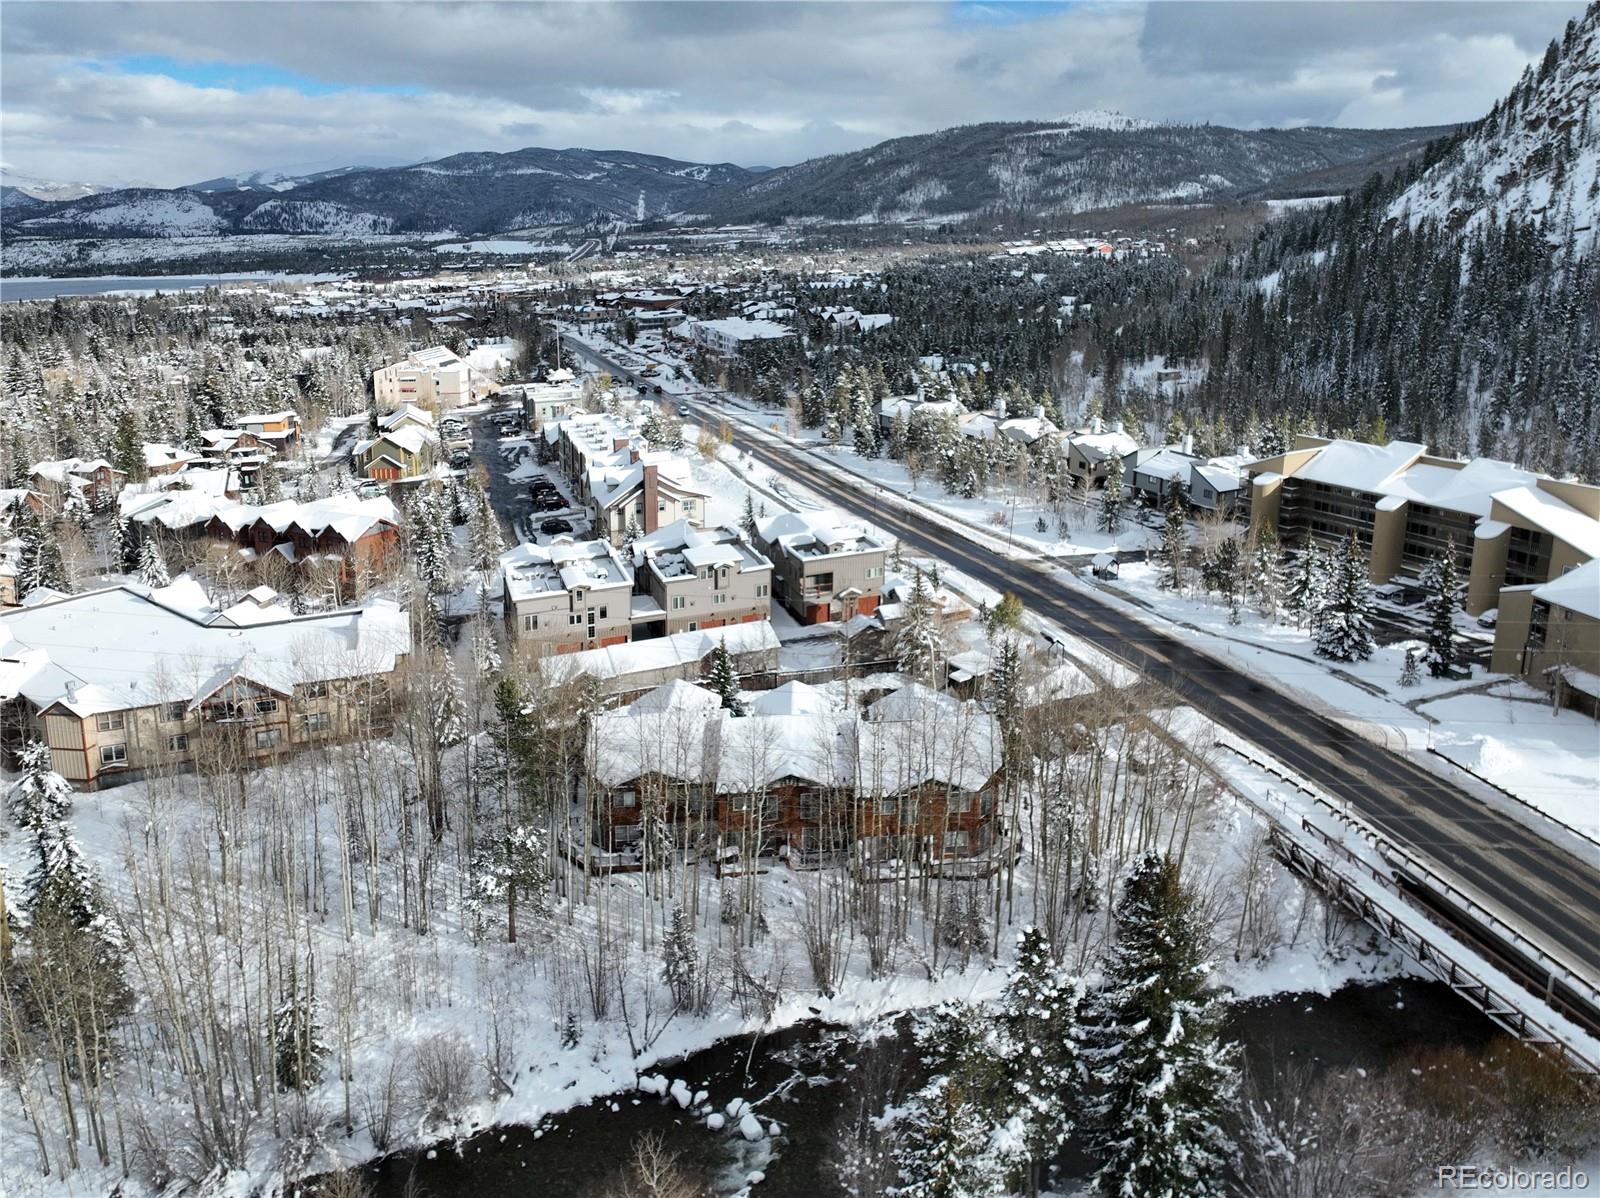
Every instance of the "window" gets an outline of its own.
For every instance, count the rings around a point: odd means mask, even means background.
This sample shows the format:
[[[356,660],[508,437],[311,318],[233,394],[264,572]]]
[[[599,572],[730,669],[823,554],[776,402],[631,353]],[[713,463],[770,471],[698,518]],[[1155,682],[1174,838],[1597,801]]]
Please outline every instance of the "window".
[[[255,734],[255,745],[257,749],[269,749],[278,746],[282,740],[282,730],[277,728],[258,730]]]
[[[124,713],[120,712],[107,712],[96,714],[96,730],[103,732],[107,731],[120,730],[124,728]]]
[[[103,766],[108,765],[125,764],[127,760],[127,747],[124,743],[100,745],[100,761]]]
[[[688,631],[698,631],[699,626],[697,621],[691,621],[688,625]]]
[[[328,684],[325,680],[304,684],[301,689],[302,697],[308,699],[326,698],[328,694]]]
[[[968,848],[968,832],[963,830],[955,830],[944,833],[943,844],[944,849],[949,852],[965,852]]]
[[[671,606],[673,610],[682,610],[685,605],[685,598],[682,596],[674,596],[671,600]]]
[[[189,748],[189,734],[177,734],[166,737],[166,747],[169,752],[186,752]]]
[[[539,626],[539,619],[537,614],[527,614],[522,617],[522,625],[523,631],[528,632],[537,631]]]
[[[917,821],[919,813],[919,802],[915,798],[902,801],[900,809],[900,820],[906,824],[913,824]]]
[[[968,813],[972,810],[974,795],[970,792],[952,792],[947,801],[947,811],[953,814]]]
[[[756,588],[756,598],[768,597],[769,589],[767,584],[759,584]]]
[[[569,614],[569,626],[578,626],[584,621],[581,613],[574,612]]]
[[[328,731],[331,726],[331,714],[326,712],[313,712],[305,715],[305,728],[308,733],[319,733]]]
[[[896,814],[898,809],[898,799],[890,797],[888,798],[883,798],[878,801],[878,813],[883,816],[892,816]]]
[[[866,579],[874,579],[880,576],[882,571],[881,567],[868,567],[865,572]]]
[[[181,722],[187,717],[187,705],[181,702],[163,704],[161,719],[170,722]]]
[[[255,709],[258,714],[271,714],[277,712],[279,708],[278,700],[274,698],[264,698],[255,700]]]
[[[601,605],[598,610],[598,615],[599,619],[604,620],[608,618],[608,610],[607,605]]]
[[[632,789],[624,789],[614,792],[613,805],[620,808],[631,808],[637,805],[637,792]]]
[[[724,605],[728,602],[728,597],[726,593],[720,592],[713,595],[713,605]]]

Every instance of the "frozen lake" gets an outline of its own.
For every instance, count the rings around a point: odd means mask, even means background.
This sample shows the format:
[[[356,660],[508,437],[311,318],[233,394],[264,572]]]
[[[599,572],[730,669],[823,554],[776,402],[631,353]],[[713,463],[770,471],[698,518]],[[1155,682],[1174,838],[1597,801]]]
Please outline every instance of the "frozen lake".
[[[300,282],[329,281],[342,276],[322,275],[300,275],[241,272],[199,276],[185,275],[155,276],[114,276],[0,279],[0,301],[22,301],[118,293],[170,292],[199,289],[237,282]]]

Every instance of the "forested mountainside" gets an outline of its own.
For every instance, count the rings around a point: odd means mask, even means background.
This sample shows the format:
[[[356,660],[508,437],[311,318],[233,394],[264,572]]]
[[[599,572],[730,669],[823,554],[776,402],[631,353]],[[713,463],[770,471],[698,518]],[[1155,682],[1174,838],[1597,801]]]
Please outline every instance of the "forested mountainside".
[[[12,224],[17,233],[62,236],[171,236],[225,232],[324,233],[495,232],[530,226],[648,217],[681,209],[700,193],[751,175],[733,164],[703,164],[623,151],[557,150],[530,148],[504,153],[466,153],[408,167],[342,171],[300,183],[266,196],[257,190],[125,189],[55,204],[39,204]]]
[[[1600,53],[1600,5],[1592,5],[1490,115],[1384,181],[1376,177],[1334,207],[1297,212],[1261,228],[1254,245],[1164,297],[1135,286],[1123,303],[1096,308],[1084,337],[1109,366],[1158,354],[1205,368],[1205,378],[1186,400],[1200,416],[1240,429],[1251,414],[1287,413],[1309,425],[1418,439],[1444,452],[1499,457],[1592,480],[1600,476],[1600,276],[1593,253],[1597,209],[1595,84]]]
[[[1316,128],[1246,131],[1208,125],[1172,125],[1065,118],[1056,122],[986,123],[896,139],[857,152],[829,156],[778,169],[743,184],[707,193],[696,210],[724,219],[828,218],[841,220],[987,216],[1024,218],[1162,200],[1198,200],[1255,191],[1287,177],[1418,148],[1447,130],[1441,128],[1380,130]]]

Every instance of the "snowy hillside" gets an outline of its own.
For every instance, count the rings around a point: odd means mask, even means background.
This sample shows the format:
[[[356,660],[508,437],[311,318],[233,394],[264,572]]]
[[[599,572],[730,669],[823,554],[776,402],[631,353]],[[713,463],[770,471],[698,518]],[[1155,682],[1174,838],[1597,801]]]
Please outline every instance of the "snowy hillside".
[[[0,185],[34,200],[48,202],[80,199],[108,190],[105,186],[81,182],[62,182],[43,179],[19,173],[7,165],[0,164]]]
[[[394,223],[392,218],[354,210],[330,201],[304,201],[288,199],[272,199],[261,204],[239,222],[244,231],[331,234],[377,234],[393,232]]]
[[[1600,230],[1600,103],[1600,6],[1591,6],[1583,18],[1571,24],[1537,67],[1530,67],[1514,90],[1456,146],[1390,205],[1389,216],[1415,225],[1429,217],[1454,230],[1470,229],[1490,220],[1501,224],[1509,216],[1543,221],[1552,240],[1575,243],[1579,249],[1593,246]]]
[[[185,192],[130,191],[105,194],[116,197],[115,202],[71,205],[65,208],[54,208],[48,215],[21,220],[18,225],[31,232],[50,232],[62,226],[77,226],[138,236],[191,236],[222,232],[228,223],[209,206]]]

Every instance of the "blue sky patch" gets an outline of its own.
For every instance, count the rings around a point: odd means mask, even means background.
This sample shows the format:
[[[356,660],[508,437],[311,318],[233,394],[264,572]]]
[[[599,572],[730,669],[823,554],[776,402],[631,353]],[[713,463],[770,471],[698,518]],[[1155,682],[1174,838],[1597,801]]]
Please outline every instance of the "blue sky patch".
[[[178,59],[159,55],[129,55],[87,63],[93,69],[136,75],[161,75],[192,86],[223,88],[244,92],[256,91],[268,88],[289,88],[303,95],[314,96],[353,91],[395,95],[422,95],[424,89],[411,85],[367,85],[325,81],[284,69],[271,64],[257,62],[235,63]]]

